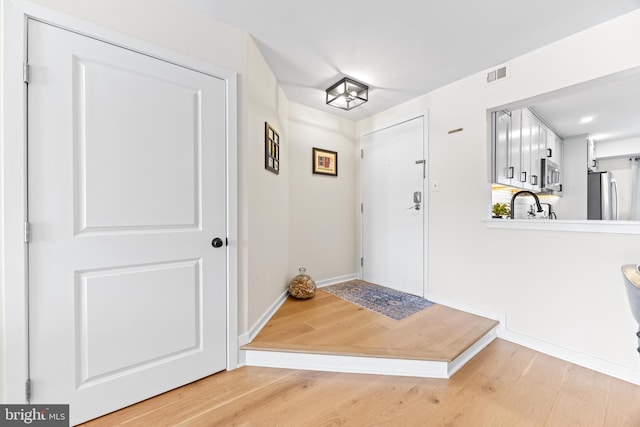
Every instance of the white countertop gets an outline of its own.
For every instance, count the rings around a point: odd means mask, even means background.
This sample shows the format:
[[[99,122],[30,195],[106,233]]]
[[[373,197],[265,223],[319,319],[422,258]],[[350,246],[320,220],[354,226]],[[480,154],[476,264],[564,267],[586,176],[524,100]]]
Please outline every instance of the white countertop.
[[[559,220],[537,219],[497,219],[492,218],[483,220],[487,228],[504,229],[510,229],[556,231],[581,232],[603,233],[626,234],[640,234],[640,222],[636,221],[615,221],[593,220]]]

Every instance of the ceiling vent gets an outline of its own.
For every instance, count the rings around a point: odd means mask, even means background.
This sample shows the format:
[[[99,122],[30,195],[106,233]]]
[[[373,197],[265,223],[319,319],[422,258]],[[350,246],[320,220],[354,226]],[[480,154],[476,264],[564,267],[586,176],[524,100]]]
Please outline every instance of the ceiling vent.
[[[508,78],[510,74],[509,65],[507,64],[499,67],[488,72],[486,80],[487,84],[491,84],[503,79]]]

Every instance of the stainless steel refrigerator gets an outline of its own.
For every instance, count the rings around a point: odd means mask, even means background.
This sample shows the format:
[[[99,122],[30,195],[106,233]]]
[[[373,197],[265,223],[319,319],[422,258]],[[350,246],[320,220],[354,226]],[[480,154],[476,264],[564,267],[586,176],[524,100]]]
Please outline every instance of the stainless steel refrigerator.
[[[588,220],[618,220],[619,213],[618,194],[617,182],[612,172],[608,171],[602,172],[588,172],[588,179],[587,216]]]

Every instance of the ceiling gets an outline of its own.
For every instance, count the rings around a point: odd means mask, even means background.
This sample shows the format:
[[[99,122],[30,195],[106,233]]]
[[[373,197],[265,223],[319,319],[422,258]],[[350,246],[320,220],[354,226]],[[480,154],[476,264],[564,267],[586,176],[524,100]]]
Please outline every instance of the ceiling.
[[[640,7],[640,0],[492,0],[488,1],[468,0],[332,0],[314,1],[292,0],[173,0],[178,3],[250,33],[289,100],[354,120],[358,120],[475,73],[505,62],[515,57]],[[370,85],[369,102],[350,111],[344,111],[326,105],[324,90],[344,76],[348,76]]]
[[[640,71],[634,74],[621,76],[612,76],[567,89],[551,95],[545,96],[543,100],[533,100],[526,104],[532,108],[540,118],[544,120],[557,134],[563,138],[589,133],[596,143],[640,137]],[[592,120],[586,123],[582,123],[582,119],[590,116]]]

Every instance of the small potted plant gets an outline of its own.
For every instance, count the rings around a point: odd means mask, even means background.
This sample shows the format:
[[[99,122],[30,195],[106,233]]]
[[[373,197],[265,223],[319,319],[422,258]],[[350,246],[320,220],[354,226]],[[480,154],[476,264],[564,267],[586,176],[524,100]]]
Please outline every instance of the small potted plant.
[[[511,211],[510,210],[510,206],[505,203],[496,203],[492,206],[492,210],[493,218],[503,218],[509,216],[510,216]]]

